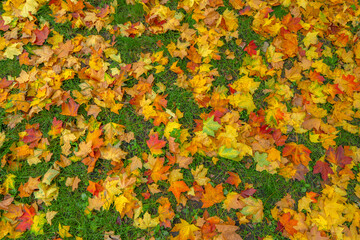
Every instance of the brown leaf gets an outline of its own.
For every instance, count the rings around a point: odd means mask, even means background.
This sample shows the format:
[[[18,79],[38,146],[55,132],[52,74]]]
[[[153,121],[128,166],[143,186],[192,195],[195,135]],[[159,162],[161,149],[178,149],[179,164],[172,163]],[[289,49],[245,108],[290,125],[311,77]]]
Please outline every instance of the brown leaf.
[[[334,174],[333,170],[332,170],[327,162],[324,162],[320,160],[318,160],[315,165],[313,169],[313,173],[316,174],[316,173],[320,173],[323,180],[326,181],[328,178],[328,174]]]

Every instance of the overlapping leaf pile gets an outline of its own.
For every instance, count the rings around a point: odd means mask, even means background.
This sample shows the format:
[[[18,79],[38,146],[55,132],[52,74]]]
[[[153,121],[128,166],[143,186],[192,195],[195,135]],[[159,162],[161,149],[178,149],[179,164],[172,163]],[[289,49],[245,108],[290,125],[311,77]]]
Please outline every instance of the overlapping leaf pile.
[[[58,215],[47,208],[58,201],[60,179],[65,180],[66,190],[88,192],[92,194],[82,215],[95,215],[101,211],[116,210],[121,219],[132,219],[129,224],[147,231],[150,237],[157,231],[169,230],[171,239],[241,239],[241,226],[271,221],[277,226],[276,232],[291,239],[359,239],[360,215],[358,201],[360,197],[360,185],[355,184],[355,196],[350,200],[347,189],[350,182],[360,182],[358,171],[360,152],[358,146],[337,145],[340,130],[359,135],[360,101],[360,36],[353,30],[359,22],[360,7],[357,1],[294,1],[280,0],[268,1],[214,0],[178,1],[174,9],[170,2],[153,0],[141,1],[145,14],[143,21],[112,24],[118,3],[96,7],[82,0],[6,0],[2,6],[3,11],[0,21],[0,58],[17,60],[23,68],[19,76],[7,76],[0,80],[0,106],[3,110],[0,140],[2,148],[0,202],[0,238],[18,238],[28,231],[40,236]],[[271,213],[264,220],[263,205],[251,183],[242,183],[242,176],[235,170],[222,182],[216,182],[203,164],[192,164],[194,158],[205,156],[209,165],[238,161],[261,172],[280,175],[291,182],[305,180],[307,174],[321,175],[322,191],[308,192],[297,202],[288,194],[272,208]],[[132,108],[153,127],[145,141],[148,148],[137,156],[126,151],[124,147],[138,137],[119,121],[103,122],[98,115],[102,113],[119,115],[124,107]],[[135,62],[124,64],[121,58],[122,46],[116,46],[116,37],[134,38],[168,33],[175,32],[180,37],[164,46],[158,41],[159,51],[143,52]],[[180,109],[168,107],[168,88],[171,84],[191,93],[202,113],[193,117],[194,128],[186,127],[183,122],[184,114]],[[61,174],[72,164],[86,165],[88,175],[96,172],[102,175],[101,180],[86,182],[82,189],[77,186],[83,179],[75,174],[71,176]],[[44,163],[52,163],[44,175],[26,177],[26,183],[17,184],[17,174],[25,165],[38,166]],[[239,23],[245,19],[251,19],[251,28],[262,37],[262,42],[241,40],[242,29]],[[241,65],[234,76],[214,67],[217,62],[240,59]],[[190,221],[182,218],[182,208],[195,202],[199,204],[203,214]],[[59,222],[58,233],[50,233],[57,239],[75,236],[81,240],[81,233],[72,231],[71,227]],[[315,159],[310,149],[295,138],[296,133],[305,136],[325,154]],[[57,26],[68,23],[78,35],[68,39],[57,31]],[[41,114],[46,114],[53,120],[49,129],[31,121]],[[42,6],[51,9],[51,21],[36,16]],[[225,209],[230,215],[220,217],[207,212],[214,206]],[[9,139],[10,132],[22,123],[24,127],[16,139]],[[279,18],[272,14],[274,7],[280,7],[289,13]],[[143,208],[143,200],[156,199],[156,206]],[[104,173],[100,165],[104,162],[111,162],[111,169]],[[50,142],[56,142],[61,148],[60,154],[55,154]],[[76,89],[66,89],[64,84],[73,81],[78,83]],[[176,76],[169,86],[160,76]],[[93,35],[82,36],[83,31],[96,31]],[[222,77],[226,77],[227,84],[215,82]],[[146,185],[145,191],[138,193],[140,186]],[[331,59],[338,59],[336,66],[331,64]],[[24,203],[23,199],[31,199],[30,204]],[[223,188],[232,185],[230,192]],[[235,43],[236,48],[226,48]],[[264,239],[272,239],[270,234]]]

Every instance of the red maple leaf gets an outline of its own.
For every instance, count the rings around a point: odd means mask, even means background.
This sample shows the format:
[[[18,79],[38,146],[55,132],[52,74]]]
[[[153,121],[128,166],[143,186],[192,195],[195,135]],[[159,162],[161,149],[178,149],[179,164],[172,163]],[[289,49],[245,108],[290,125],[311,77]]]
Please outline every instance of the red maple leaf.
[[[41,30],[36,29],[35,31],[34,29],[34,33],[36,37],[36,39],[34,43],[34,44],[39,45],[43,45],[43,44],[47,38],[50,32],[49,28],[45,25]]]
[[[61,133],[63,122],[61,120],[57,120],[56,117],[54,117],[52,123],[51,130],[49,131],[49,135],[56,135]]]
[[[333,170],[332,170],[327,162],[325,162],[318,160],[320,161],[317,161],[314,167],[313,172],[314,174],[319,173],[320,173],[323,180],[326,181],[328,178],[328,174],[334,174]]]
[[[344,166],[351,163],[352,162],[352,158],[348,156],[347,157],[344,153],[344,150],[342,146],[339,146],[336,151],[336,157],[338,165],[342,168],[346,167]]]
[[[20,223],[16,226],[16,230],[18,230],[22,232],[27,231],[25,230],[30,230],[33,223],[33,216],[36,215],[34,207],[27,208],[25,205],[23,211],[23,215],[17,220],[20,220]]]
[[[26,130],[27,135],[23,137],[22,141],[25,143],[32,143],[28,146],[31,148],[32,148],[38,145],[38,142],[41,140],[42,134],[38,129],[38,125],[37,128],[35,125],[35,127],[27,129]]]
[[[254,44],[254,40],[253,40],[247,45],[249,46],[246,46],[244,50],[251,56],[256,55],[257,51],[256,50],[257,47],[255,43]]]
[[[257,190],[253,188],[248,188],[248,189],[241,191],[240,195],[245,198],[252,196]]]
[[[344,166],[351,163],[352,162],[352,158],[344,154],[344,150],[342,146],[339,146],[336,150],[336,151],[331,147],[329,147],[326,153],[326,158],[328,161],[333,163],[336,164],[342,168],[346,167]]]

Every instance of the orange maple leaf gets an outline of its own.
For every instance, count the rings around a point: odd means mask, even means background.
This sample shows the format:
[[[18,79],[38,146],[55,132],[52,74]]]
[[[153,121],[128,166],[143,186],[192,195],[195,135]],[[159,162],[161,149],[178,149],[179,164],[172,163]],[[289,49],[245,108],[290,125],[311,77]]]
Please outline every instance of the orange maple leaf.
[[[93,182],[89,180],[89,186],[87,187],[87,191],[88,191],[94,195],[98,197],[99,193],[104,190],[104,187],[100,184],[101,182],[98,183],[94,182]]]
[[[290,235],[294,235],[297,231],[298,230],[294,229],[294,226],[296,226],[298,221],[290,218],[292,218],[291,213],[287,212],[280,217],[279,221],[282,226],[283,226],[282,231],[284,230],[288,232]]]
[[[226,183],[228,183],[237,187],[238,187],[238,186],[241,182],[241,180],[238,174],[231,172],[226,172],[230,175],[226,181]]]
[[[200,200],[204,203],[203,204],[202,208],[206,208],[210,207],[215,204],[218,203],[222,202],[225,198],[224,194],[223,193],[223,189],[222,184],[217,185],[214,189],[210,183],[206,183],[208,184],[205,187],[205,192],[201,198]]]
[[[69,103],[62,103],[62,110],[61,114],[63,115],[70,116],[77,116],[77,112],[80,105],[75,102],[74,99],[70,98],[71,99],[67,102]]]
[[[184,181],[174,181],[176,182],[172,182],[171,185],[168,190],[172,192],[174,195],[177,201],[178,202],[179,202],[181,193],[189,191],[190,189],[186,184]]]
[[[171,166],[164,166],[164,158],[158,158],[155,163],[151,170],[151,176],[152,180],[156,183],[160,180],[166,180],[168,177],[168,172]]]
[[[166,145],[166,141],[158,139],[158,133],[155,133],[151,135],[149,140],[146,142],[152,154],[157,154],[155,155],[161,154],[163,153],[161,149]]]
[[[293,163],[297,165],[301,163],[305,166],[307,166],[309,162],[310,161],[311,161],[310,155],[311,151],[305,146],[303,144],[299,144],[299,145],[293,142],[285,145],[285,146],[282,153],[284,157],[291,156],[291,159]]]

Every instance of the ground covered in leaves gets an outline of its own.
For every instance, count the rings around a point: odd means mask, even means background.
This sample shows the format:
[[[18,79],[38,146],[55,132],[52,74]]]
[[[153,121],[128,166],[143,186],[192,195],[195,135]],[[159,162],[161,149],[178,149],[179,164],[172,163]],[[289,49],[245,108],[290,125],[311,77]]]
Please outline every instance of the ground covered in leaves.
[[[326,0],[248,0],[141,0],[96,1],[72,0],[6,0],[0,8],[0,238],[45,239],[215,239],[222,240],[245,239],[360,239],[360,147],[360,29],[359,24],[360,6],[357,1]]]

